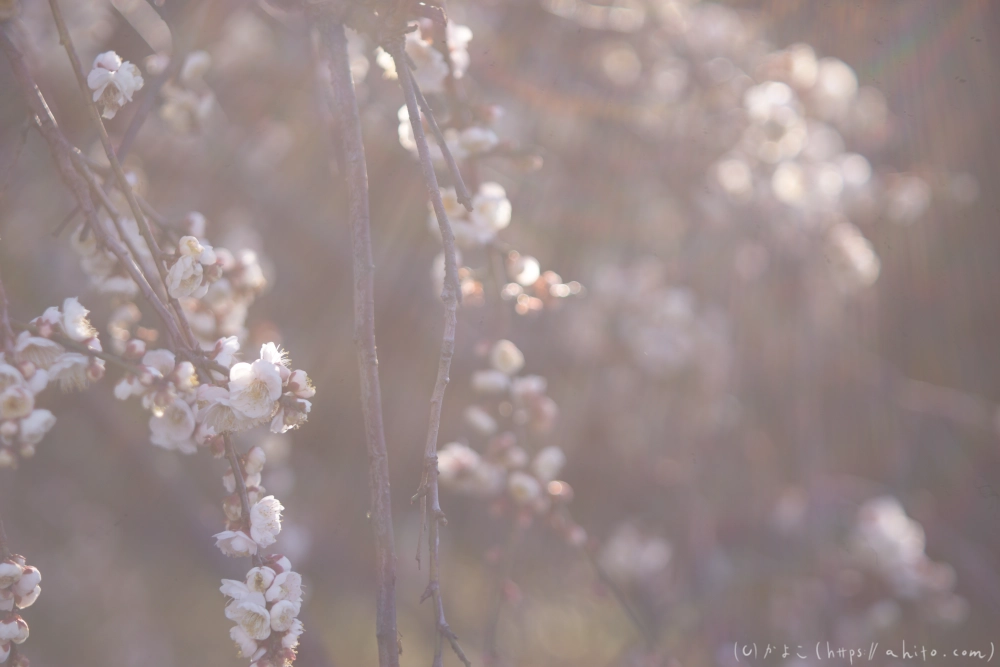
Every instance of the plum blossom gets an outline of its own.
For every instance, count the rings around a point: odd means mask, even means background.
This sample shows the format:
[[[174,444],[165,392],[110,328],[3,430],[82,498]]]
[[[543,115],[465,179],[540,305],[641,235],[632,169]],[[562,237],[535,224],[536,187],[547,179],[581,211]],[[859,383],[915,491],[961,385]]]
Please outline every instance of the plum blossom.
[[[272,496],[268,496],[255,503],[250,510],[250,530],[252,538],[261,547],[267,547],[275,543],[277,534],[281,531],[281,512],[284,508],[279,501]]]
[[[93,92],[93,101],[99,103],[103,109],[102,116],[107,119],[112,119],[124,104],[131,101],[133,94],[143,86],[144,81],[138,67],[128,61],[123,61],[113,50],[97,55],[87,79],[88,86]]]
[[[230,399],[234,408],[251,419],[270,417],[274,410],[275,403],[281,395],[282,383],[281,367],[287,369],[280,363],[276,363],[275,358],[282,359],[273,343],[262,345],[261,358],[251,363],[237,363],[230,370]]]
[[[204,267],[214,265],[217,260],[216,255],[212,247],[202,243],[194,236],[183,236],[178,243],[179,257],[170,268],[167,275],[167,286],[169,294],[173,297],[178,298],[190,297],[201,298],[208,292],[209,284],[204,280],[205,276]]]
[[[226,556],[241,557],[253,556],[257,551],[257,543],[244,531],[225,530],[213,536],[217,540],[216,545]]]

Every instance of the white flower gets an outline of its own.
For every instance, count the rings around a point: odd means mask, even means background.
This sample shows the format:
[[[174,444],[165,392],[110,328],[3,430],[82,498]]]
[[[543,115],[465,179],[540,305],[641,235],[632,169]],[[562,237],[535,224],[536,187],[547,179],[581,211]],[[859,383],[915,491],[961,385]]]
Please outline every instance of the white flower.
[[[297,647],[299,642],[299,638],[304,631],[304,627],[300,619],[295,619],[292,624],[291,628],[287,632],[282,638],[281,643],[283,648],[288,648],[293,649]]]
[[[11,611],[14,609],[15,598],[14,594],[10,589],[4,588],[0,588],[0,612]],[[0,656],[2,656],[1,652]]]
[[[0,663],[4,663],[8,659],[11,649],[11,642],[0,642]],[[284,644],[284,638],[283,641]]]
[[[228,619],[237,623],[252,638],[256,640],[263,640],[269,638],[271,631],[270,616],[263,597],[260,593],[251,593],[241,598],[233,600],[225,609],[225,614]]]
[[[51,411],[44,409],[38,409],[33,411],[29,416],[21,420],[20,427],[20,439],[22,444],[31,445],[38,445],[50,429],[54,426],[56,419]]]
[[[248,417],[255,419],[270,417],[274,409],[274,404],[281,395],[282,377],[278,365],[263,358],[250,363],[237,363],[230,370],[230,399],[233,406]],[[262,358],[265,353],[262,348]]]
[[[70,339],[80,342],[97,336],[97,332],[86,317],[90,311],[83,307],[75,297],[71,297],[64,300],[62,311],[61,325],[64,332]]]
[[[251,591],[262,593],[266,592],[273,582],[276,575],[275,571],[269,567],[255,567],[248,571],[246,582],[246,588]]]
[[[281,531],[281,512],[284,508],[279,501],[272,496],[268,496],[255,503],[250,510],[250,516],[251,536],[260,547],[268,547],[276,541],[276,535]]]
[[[485,410],[481,406],[473,405],[465,409],[464,415],[467,423],[479,433],[485,436],[492,436],[498,429],[498,425],[495,419]]]
[[[0,394],[0,419],[20,419],[30,415],[34,407],[34,396],[30,389],[25,385],[16,385],[8,388]]]
[[[203,283],[203,266],[194,258],[183,254],[170,268],[167,275],[167,288],[170,295],[175,298],[182,298],[187,297],[202,298],[207,292],[210,285]]]
[[[201,49],[190,53],[185,60],[181,71],[180,78],[185,85],[190,85],[203,77],[208,70],[211,64],[211,58],[209,54]]]
[[[524,357],[522,352],[517,348],[515,344],[508,340],[500,340],[493,347],[490,355],[491,363],[495,369],[503,372],[510,376],[515,374],[520,371],[524,364]]]
[[[24,568],[22,565],[11,560],[0,561],[0,589],[7,589],[19,581],[23,574]]]
[[[217,541],[216,545],[226,556],[242,557],[251,556],[257,553],[257,545],[250,536],[244,531],[235,531],[227,530],[214,535]]]
[[[22,331],[18,336],[14,351],[15,359],[19,362],[29,362],[41,369],[48,369],[64,351],[61,345],[49,339],[32,335],[27,331]]]
[[[22,575],[19,580],[12,585],[11,588],[14,594],[19,597],[23,597],[29,595],[40,582],[41,578],[40,572],[36,567],[28,566],[24,568]]]
[[[16,606],[20,609],[24,609],[30,607],[36,601],[40,594],[40,586],[36,586],[24,596],[16,596],[15,599]]]
[[[194,432],[196,423],[194,414],[190,406],[183,399],[175,398],[172,404],[166,408],[161,416],[154,415],[150,417],[149,423],[152,444],[171,450],[175,449],[186,454],[196,452],[196,446],[191,438]]]
[[[183,236],[178,243],[178,250],[181,256],[187,256],[196,260],[201,264],[206,266],[211,265],[216,263],[216,255],[211,245],[203,244],[194,236]]]
[[[522,472],[512,472],[508,480],[508,488],[512,498],[519,504],[525,504],[534,500],[540,496],[541,490],[539,482],[532,476]]]
[[[236,354],[240,348],[239,339],[235,336],[230,336],[225,338],[220,338],[215,345],[214,358],[217,363],[228,368],[232,366]]]
[[[290,570],[279,573],[275,578],[272,584],[268,589],[265,595],[268,602],[274,602],[282,600],[288,600],[294,603],[300,603],[302,598],[302,593],[301,586],[302,580],[300,574]]]
[[[492,394],[497,394],[506,391],[510,385],[510,379],[508,375],[498,370],[484,370],[478,371],[473,374],[471,383],[474,390],[481,393]]]
[[[315,388],[305,371],[301,370],[294,370],[288,378],[288,385],[287,389],[298,398],[307,399],[312,398],[316,392]]]
[[[275,603],[271,608],[270,613],[272,630],[282,632],[290,629],[299,613],[301,604],[292,602],[288,600],[282,600]]]
[[[27,627],[23,620],[18,614],[9,615],[0,622],[0,643],[14,641],[14,643],[22,643],[17,639],[24,633],[26,639]],[[20,627],[24,623],[24,630]]]
[[[473,210],[470,214],[471,220],[477,225],[490,230],[497,231],[505,228],[510,224],[512,213],[511,202],[507,199],[505,189],[496,182],[488,182],[481,185],[479,191],[473,198]]]
[[[556,479],[566,462],[566,457],[562,450],[557,446],[548,446],[539,451],[531,465],[532,471],[541,482],[547,483]]]
[[[282,405],[276,413],[270,424],[270,430],[274,433],[283,433],[291,429],[297,428],[307,421],[307,416],[311,409],[311,402],[304,399],[298,399],[294,401],[294,405]]]
[[[229,398],[229,392],[221,387],[205,384],[198,387],[199,421],[216,434],[240,431],[251,427],[255,423],[234,407]]]
[[[25,380],[20,371],[12,365],[4,363],[0,359],[0,392],[1,392],[12,386],[24,384]]]
[[[100,103],[103,107],[103,117],[109,119],[113,118],[118,110],[127,102],[131,101],[133,94],[143,86],[144,81],[137,67],[128,61],[123,62],[115,52],[109,51],[98,55],[87,78],[88,86],[94,91],[93,100]]]
[[[87,387],[90,381],[88,370],[91,364],[91,359],[85,355],[73,352],[66,352],[49,369],[49,383],[58,382],[61,390],[66,391],[81,390]],[[94,359],[93,362],[102,369],[105,363],[103,359]]]
[[[235,600],[242,599],[249,596],[252,592],[245,583],[237,580],[223,579],[220,588],[220,592],[229,597]]]
[[[257,651],[258,645],[255,639],[249,635],[242,626],[238,625],[231,628],[230,632],[230,636],[238,648],[240,657],[249,658]]]
[[[499,142],[497,135],[491,129],[475,126],[471,126],[462,131],[460,137],[461,144],[465,150],[472,154],[484,153],[496,147]]]

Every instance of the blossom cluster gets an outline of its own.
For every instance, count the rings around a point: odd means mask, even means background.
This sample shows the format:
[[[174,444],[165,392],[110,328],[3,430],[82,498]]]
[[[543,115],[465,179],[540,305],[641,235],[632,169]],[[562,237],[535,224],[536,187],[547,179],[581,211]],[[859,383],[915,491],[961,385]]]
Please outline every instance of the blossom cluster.
[[[250,569],[244,581],[223,579],[220,591],[230,599],[225,610],[226,617],[237,624],[229,632],[242,657],[250,659],[253,667],[268,667],[287,664],[294,660],[303,625],[297,617],[300,611],[302,599],[302,576],[292,570],[288,558],[275,554],[267,558],[261,566]]]
[[[67,349],[60,341],[79,344],[79,348],[94,352],[102,352],[101,344],[87,317],[89,311],[82,306],[76,298],[67,298],[61,308],[51,306],[40,316],[31,321],[31,330],[24,330],[17,337],[9,352],[0,354],[0,468],[16,466],[19,457],[29,458],[56,420],[51,411],[36,406],[37,396],[52,383],[65,391],[84,389],[91,381],[104,377],[105,361],[95,356]]]
[[[442,51],[438,49],[430,35],[434,27],[429,21],[419,22],[417,30],[407,33],[404,47],[406,54],[415,66],[414,79],[421,90],[426,93],[443,93],[445,81],[450,72],[457,79],[462,78],[469,64],[468,44],[472,37],[472,31],[466,26],[449,21],[446,28],[446,49],[450,63],[450,67]],[[375,60],[382,67],[386,78],[398,78],[394,61],[388,53],[380,49]]]
[[[8,662],[13,644],[21,645],[29,636],[29,626],[16,610],[23,610],[34,604],[40,593],[41,574],[37,568],[26,564],[25,559],[19,555],[12,555],[0,562],[0,664]]]
[[[491,368],[474,372],[471,381],[474,391],[497,402],[496,413],[511,422],[512,430],[500,431],[500,425],[491,412],[481,405],[471,405],[465,411],[466,423],[479,435],[488,439],[485,454],[462,442],[452,442],[441,448],[438,454],[439,480],[443,487],[466,495],[499,500],[529,514],[547,515],[559,504],[566,505],[573,497],[572,487],[558,478],[566,462],[565,452],[556,445],[541,446],[532,456],[519,441],[516,430],[543,437],[552,431],[559,409],[546,393],[547,381],[538,375],[516,375],[524,368],[524,354],[510,340],[500,340],[494,344],[489,353]],[[581,546],[587,537],[583,529],[570,522],[557,520],[553,523],[570,543]]]
[[[226,529],[214,536],[218,547],[225,555],[233,557],[246,557],[256,555],[258,550],[273,545],[281,529],[281,513],[284,508],[274,496],[263,496],[265,490],[261,483],[261,473],[265,460],[264,451],[259,447],[254,447],[247,453],[242,475],[250,506],[250,514],[248,520],[244,520],[240,495],[237,491],[235,475],[231,469],[223,476],[223,483],[229,494],[223,501],[223,507],[227,520]]]
[[[956,572],[949,564],[933,562],[925,552],[925,535],[922,526],[908,516],[900,502],[892,496],[880,496],[867,501],[859,508],[850,541],[851,554],[862,567],[876,575],[886,583],[895,598],[906,601],[917,601],[938,620],[959,620],[967,614],[967,603],[953,592],[956,582]]]

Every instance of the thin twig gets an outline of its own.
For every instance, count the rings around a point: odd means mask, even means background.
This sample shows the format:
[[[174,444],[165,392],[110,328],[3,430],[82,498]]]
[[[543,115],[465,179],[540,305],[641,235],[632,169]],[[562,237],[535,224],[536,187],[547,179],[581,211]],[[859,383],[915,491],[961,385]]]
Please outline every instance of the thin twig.
[[[13,179],[13,175],[19,158],[27,139],[32,124],[29,118],[24,123],[18,137],[7,173],[0,188],[0,202],[4,199],[6,195],[8,187]]]
[[[451,361],[454,355],[458,305],[460,295],[454,234],[445,211],[418,110],[418,90],[404,55],[402,38],[396,38],[386,49],[394,60],[407,106],[428,195],[432,203],[442,237],[445,256],[445,278],[441,297],[445,307],[444,328],[437,376],[431,399],[430,413],[425,449],[425,463],[418,495],[423,495],[422,504],[428,526],[429,582],[423,598],[432,597],[434,601],[438,636],[433,666],[442,667],[441,638],[446,638],[459,659],[467,666],[471,664],[458,643],[446,620],[440,586],[439,528],[447,522],[439,502],[437,452],[442,406],[449,378]]]
[[[166,266],[161,260],[162,253],[142,210],[137,201],[112,144],[96,104],[92,97],[80,59],[75,49],[57,0],[48,0],[60,37],[60,42],[66,51],[79,86],[85,100],[91,120],[97,129],[103,147],[117,181],[118,187],[124,194],[137,225],[153,256],[163,284],[167,285]]]
[[[418,104],[432,131],[444,157],[455,184],[457,199],[470,213],[473,209],[471,197],[462,178],[460,170],[448,146],[445,138],[426,99],[417,86],[413,87]]]
[[[367,169],[357,101],[351,77],[347,41],[343,24],[325,14],[320,21],[322,35],[330,60],[333,112],[340,130],[335,138],[347,178],[350,222],[352,233],[354,284],[354,336],[360,373],[361,397],[369,461],[369,478],[372,522],[376,545],[376,631],[380,667],[399,667],[399,657],[395,597],[396,562],[392,524],[388,457],[382,420],[382,411],[375,338],[373,261],[371,248]]]
[[[241,507],[241,516],[248,535],[250,531],[250,506],[248,493],[245,482],[244,473],[244,469],[231,437],[229,433],[224,433],[223,436],[227,458],[233,472],[237,491],[240,499]],[[252,560],[254,567],[259,567],[263,565],[263,557],[258,553],[253,555]]]
[[[26,64],[23,54],[8,34],[9,23],[0,24],[0,44],[10,63],[15,83],[35,120],[40,132],[48,145],[60,175],[81,208],[88,227],[115,256],[136,283],[143,295],[150,303],[167,328],[168,335],[180,345],[183,339],[175,321],[119,240],[109,233],[100,220],[90,194],[90,188],[86,180],[75,168],[73,157],[73,147],[59,129],[53,116]]]
[[[102,359],[130,373],[137,374],[137,369],[136,365],[116,355],[107,352],[94,350],[81,343],[75,341],[54,331],[48,338],[66,348],[82,354]],[[21,331],[27,331],[36,336],[41,336],[38,328],[31,324],[12,319],[11,324],[14,329]]]

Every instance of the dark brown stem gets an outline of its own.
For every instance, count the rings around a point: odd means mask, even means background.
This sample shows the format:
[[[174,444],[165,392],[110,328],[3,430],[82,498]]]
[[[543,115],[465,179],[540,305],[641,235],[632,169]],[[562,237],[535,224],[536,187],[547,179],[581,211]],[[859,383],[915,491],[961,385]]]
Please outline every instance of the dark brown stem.
[[[374,311],[374,271],[371,247],[367,168],[358,107],[350,71],[347,40],[343,24],[326,15],[320,21],[322,36],[330,61],[333,111],[339,130],[334,137],[347,178],[350,222],[352,231],[354,284],[354,335],[360,375],[361,397],[368,453],[371,508],[371,521],[376,541],[376,631],[380,667],[399,667],[399,655],[395,597],[396,561],[392,523],[388,456],[385,442],[376,349]]]
[[[8,303],[2,279],[0,277],[0,343],[2,343],[2,350],[9,354],[13,352],[15,341],[15,337],[9,317],[8,308]]]
[[[445,278],[441,297],[445,307],[444,327],[437,376],[431,399],[429,422],[424,454],[425,464],[418,496],[422,496],[422,507],[428,527],[429,581],[423,599],[433,597],[438,635],[433,666],[442,667],[441,639],[447,639],[459,659],[466,665],[471,665],[446,621],[440,586],[439,528],[447,523],[439,502],[437,452],[442,406],[449,379],[451,361],[454,355],[458,305],[460,296],[454,234],[445,212],[418,109],[419,92],[404,54],[402,40],[398,39],[386,48],[394,60],[406,102],[428,194],[435,212],[442,238],[445,256]]]
[[[241,518],[248,535],[250,531],[250,507],[249,498],[245,482],[244,469],[231,437],[229,433],[224,433],[223,436],[227,458],[233,472],[237,491],[241,504]],[[263,563],[263,557],[258,553],[252,557],[254,567],[260,567]]]

